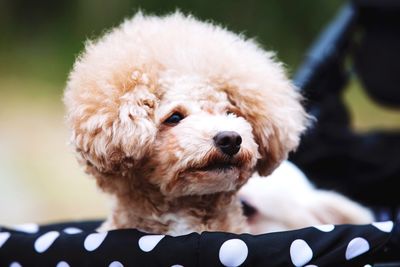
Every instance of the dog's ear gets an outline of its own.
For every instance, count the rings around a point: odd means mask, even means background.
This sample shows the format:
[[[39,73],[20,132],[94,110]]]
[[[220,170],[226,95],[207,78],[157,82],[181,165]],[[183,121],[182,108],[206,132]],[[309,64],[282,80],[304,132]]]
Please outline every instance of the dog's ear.
[[[239,113],[252,125],[254,138],[257,144],[260,156],[257,163],[256,168],[260,175],[269,175],[283,160],[287,158],[289,152],[297,148],[301,134],[305,129],[308,123],[308,117],[301,104],[301,97],[295,88],[281,70],[268,78],[268,74],[263,77],[259,75],[244,79],[257,81],[254,83],[249,83],[245,81],[240,82],[235,85],[226,86],[224,90],[226,92],[231,103],[239,109]]]
[[[152,93],[154,89],[150,79],[147,75],[139,71],[129,71],[129,69],[113,69],[113,71],[93,73],[90,71],[95,71],[97,66],[88,64],[80,60],[74,67],[70,75],[64,97],[64,102],[67,109],[67,121],[72,131],[71,142],[86,164],[102,173],[119,172],[136,163],[143,158],[155,138],[156,128],[154,121],[154,110],[157,104],[157,97]]]

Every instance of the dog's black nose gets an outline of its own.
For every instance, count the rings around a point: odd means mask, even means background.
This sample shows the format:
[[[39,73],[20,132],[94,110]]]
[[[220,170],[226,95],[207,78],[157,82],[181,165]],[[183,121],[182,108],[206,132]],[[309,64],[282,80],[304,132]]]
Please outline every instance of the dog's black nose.
[[[214,136],[214,142],[217,147],[225,154],[232,156],[236,154],[240,150],[240,146],[242,142],[242,138],[241,137],[237,132],[231,131],[223,131]]]

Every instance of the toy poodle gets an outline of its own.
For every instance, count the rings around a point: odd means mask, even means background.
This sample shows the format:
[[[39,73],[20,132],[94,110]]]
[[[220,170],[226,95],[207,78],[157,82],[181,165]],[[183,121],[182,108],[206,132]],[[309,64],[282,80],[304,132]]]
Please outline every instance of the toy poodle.
[[[241,203],[237,195],[238,190],[256,173],[266,177],[297,147],[301,133],[305,130],[309,119],[301,104],[301,96],[287,77],[281,64],[275,60],[273,53],[265,51],[255,42],[211,23],[201,22],[190,16],[176,12],[162,17],[137,14],[95,41],[88,42],[84,51],[76,61],[68,79],[64,100],[67,110],[67,122],[72,131],[71,142],[87,172],[96,178],[97,184],[112,199],[111,212],[100,230],[108,230],[120,228],[136,228],[146,232],[176,235],[203,231],[252,232],[251,225],[243,214]],[[292,196],[287,195],[276,201],[281,202]]]

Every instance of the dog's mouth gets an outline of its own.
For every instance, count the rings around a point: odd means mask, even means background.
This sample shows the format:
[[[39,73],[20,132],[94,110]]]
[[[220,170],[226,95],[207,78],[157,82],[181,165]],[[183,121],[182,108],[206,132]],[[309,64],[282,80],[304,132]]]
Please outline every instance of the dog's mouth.
[[[207,172],[228,173],[237,172],[247,166],[252,156],[247,153],[242,153],[237,155],[233,157],[226,156],[219,153],[212,153],[205,157],[204,161],[193,165],[189,167],[188,172]]]
[[[241,164],[237,160],[227,159],[213,159],[203,164],[190,168],[190,171],[195,172],[199,171],[202,172],[228,172],[240,169],[241,168]]]
[[[239,168],[238,164],[227,162],[214,162],[202,167],[198,168],[198,170],[203,171],[218,171],[222,172],[224,171],[228,171]]]

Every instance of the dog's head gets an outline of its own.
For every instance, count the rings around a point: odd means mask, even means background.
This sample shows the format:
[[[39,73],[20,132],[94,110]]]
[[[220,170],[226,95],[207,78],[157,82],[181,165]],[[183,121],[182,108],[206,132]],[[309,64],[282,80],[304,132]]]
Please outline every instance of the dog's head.
[[[165,17],[157,17],[138,15],[107,34],[96,42],[87,44],[85,52],[78,58],[70,75],[64,99],[67,109],[67,120],[72,130],[72,142],[87,166],[102,176],[125,176],[129,174],[145,180],[159,188],[163,194],[171,196],[199,195],[238,189],[255,170],[266,176],[298,145],[300,133],[305,129],[307,117],[300,103],[300,97],[286,76],[280,64],[274,61],[273,54],[262,50],[254,43],[217,26],[176,13]]]

